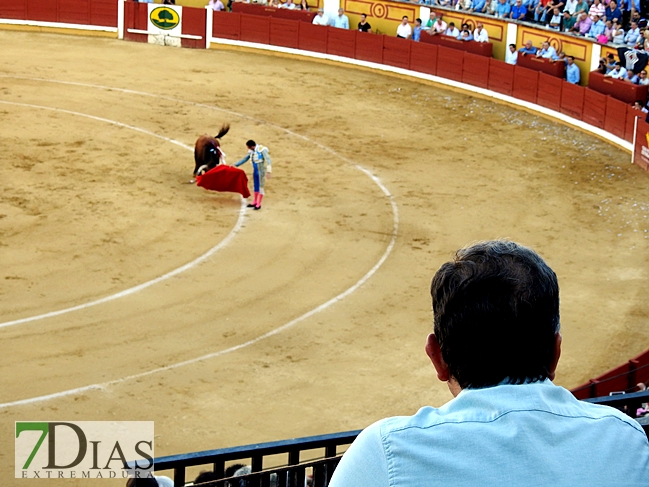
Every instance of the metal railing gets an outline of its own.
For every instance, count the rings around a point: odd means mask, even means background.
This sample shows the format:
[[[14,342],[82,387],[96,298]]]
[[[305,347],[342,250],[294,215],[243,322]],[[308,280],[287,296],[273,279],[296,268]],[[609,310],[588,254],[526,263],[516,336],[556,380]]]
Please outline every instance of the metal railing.
[[[338,447],[351,444],[361,430],[352,431],[248,445],[156,458],[154,468],[156,472],[173,469],[173,478],[175,487],[182,487],[186,483],[186,467],[205,465],[211,467],[220,480],[199,485],[222,487],[228,485],[239,487],[225,479],[225,462],[245,460],[251,465],[251,475],[237,478],[247,482],[246,486],[270,486],[271,474],[275,474],[278,487],[304,487],[307,468],[312,472],[314,486],[325,487],[339,460]],[[264,459],[272,455],[282,455],[287,455],[284,466],[264,470]],[[307,462],[301,462],[301,452],[323,449],[321,458]]]

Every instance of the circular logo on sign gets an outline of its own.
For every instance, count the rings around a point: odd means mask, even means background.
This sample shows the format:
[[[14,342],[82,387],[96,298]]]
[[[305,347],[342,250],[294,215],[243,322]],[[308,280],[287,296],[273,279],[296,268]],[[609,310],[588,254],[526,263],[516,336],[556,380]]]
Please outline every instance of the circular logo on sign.
[[[179,23],[179,17],[178,13],[174,10],[170,8],[166,7],[159,7],[152,10],[150,14],[150,19],[153,24],[157,27],[164,30],[170,30],[176,27]]]
[[[373,16],[377,18],[382,18],[386,15],[387,11],[384,5],[383,5],[379,3],[376,3],[371,7],[372,15]]]

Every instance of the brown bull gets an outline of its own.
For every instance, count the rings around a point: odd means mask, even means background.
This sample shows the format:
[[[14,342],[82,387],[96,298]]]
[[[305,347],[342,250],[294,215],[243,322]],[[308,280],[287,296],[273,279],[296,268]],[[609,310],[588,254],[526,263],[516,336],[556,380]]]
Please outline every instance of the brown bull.
[[[200,136],[196,142],[194,152],[195,163],[194,176],[207,171],[215,167],[221,163],[223,156],[220,146],[220,138],[228,133],[230,126],[228,123],[224,123],[218,133],[215,137],[204,135]]]

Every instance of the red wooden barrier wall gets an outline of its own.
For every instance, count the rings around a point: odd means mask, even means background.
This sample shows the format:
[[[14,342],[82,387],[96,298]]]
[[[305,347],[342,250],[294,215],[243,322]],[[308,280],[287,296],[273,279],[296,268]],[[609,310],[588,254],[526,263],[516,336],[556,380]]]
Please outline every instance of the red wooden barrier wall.
[[[540,72],[538,81],[537,102],[540,105],[556,111],[560,111],[561,105],[561,94],[563,79],[541,72]]]
[[[410,40],[387,36],[383,36],[383,64],[389,65],[405,69],[408,69],[410,65],[410,47],[414,43]]]
[[[566,82],[563,81],[561,95],[561,112],[566,114],[578,120],[582,120],[583,116],[584,95],[585,89],[584,87]]]
[[[481,55],[465,52],[464,56],[462,78],[462,82],[483,88],[488,88],[490,58]]]
[[[599,128],[603,129],[605,120],[607,96],[594,90],[586,89],[584,95],[583,121]]]
[[[301,22],[299,26],[298,49],[322,53],[327,53],[328,33],[329,31],[327,27],[323,26],[317,26],[312,24]]]
[[[383,36],[370,34],[357,31],[355,47],[355,59],[378,63],[383,63]]]
[[[0,18],[17,19],[59,23],[113,27],[117,27],[117,0],[1,0],[0,5]]]
[[[271,17],[246,14],[242,12],[241,17],[241,40],[244,41],[265,44],[270,44],[270,25]]]
[[[412,43],[411,50],[410,65],[409,69],[415,71],[432,75],[437,75],[437,61],[438,49],[436,45],[419,43]]]
[[[624,139],[625,134],[627,107],[626,104],[608,95],[607,94],[606,110],[604,130]]]
[[[270,24],[270,43],[273,45],[297,49],[298,47],[298,29],[299,23],[294,21],[280,18],[271,17]]]
[[[493,91],[511,96],[513,94],[514,72],[514,66],[498,60],[490,58],[489,69],[488,88]]]
[[[200,39],[188,39],[182,38],[181,43],[182,47],[191,48],[205,48],[206,42],[205,38],[206,26],[206,13],[205,9],[189,8],[183,8],[181,33],[200,37]]]
[[[327,42],[327,48],[326,52],[330,54],[354,59],[356,38],[356,31],[352,31],[333,27],[327,27],[328,31]]]
[[[241,14],[224,12],[214,12],[213,17],[212,36],[222,38],[236,40],[240,40],[241,36]]]
[[[646,115],[635,109],[634,109],[632,105],[627,105],[627,113],[625,127],[625,134],[624,139],[630,142],[633,142],[634,129],[635,125],[635,118],[641,114]]]
[[[513,88],[512,95],[515,97],[535,104],[537,100],[538,84],[538,80],[539,72],[526,68],[518,66],[514,66],[514,73]]]
[[[148,9],[147,4],[136,2],[125,2],[124,24],[125,23],[124,39],[137,42],[147,42],[149,37],[145,34],[136,34],[128,32],[129,28],[146,31],[148,30]]]
[[[438,50],[437,61],[437,74],[438,76],[458,81],[462,80],[463,67],[464,51],[457,50],[442,46],[437,46]]]

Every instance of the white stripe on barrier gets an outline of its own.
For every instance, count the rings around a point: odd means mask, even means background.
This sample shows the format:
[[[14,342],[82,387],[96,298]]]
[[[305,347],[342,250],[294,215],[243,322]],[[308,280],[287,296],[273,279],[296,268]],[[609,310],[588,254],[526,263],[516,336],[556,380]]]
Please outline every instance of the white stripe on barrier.
[[[126,32],[138,34],[153,35],[158,36],[163,35],[169,37],[187,39],[201,40],[204,37],[195,35],[183,34],[164,34],[160,32],[152,32],[144,30],[138,29],[132,29],[128,28]]]

